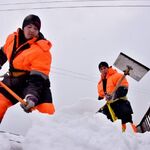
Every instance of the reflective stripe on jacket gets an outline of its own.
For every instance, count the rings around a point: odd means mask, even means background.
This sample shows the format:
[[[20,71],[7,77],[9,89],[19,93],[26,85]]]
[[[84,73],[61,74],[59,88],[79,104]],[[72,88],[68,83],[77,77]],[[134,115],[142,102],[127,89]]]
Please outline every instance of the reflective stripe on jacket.
[[[112,68],[111,66],[108,70],[107,76],[106,77],[107,81],[106,90],[107,94],[111,94],[114,90],[118,82],[123,75],[123,74],[117,72],[117,70]],[[98,93],[99,96],[104,98],[105,94],[104,93],[103,87],[102,76],[100,80],[97,85]],[[121,82],[121,86],[125,86],[128,87],[128,83],[126,79],[126,78]]]

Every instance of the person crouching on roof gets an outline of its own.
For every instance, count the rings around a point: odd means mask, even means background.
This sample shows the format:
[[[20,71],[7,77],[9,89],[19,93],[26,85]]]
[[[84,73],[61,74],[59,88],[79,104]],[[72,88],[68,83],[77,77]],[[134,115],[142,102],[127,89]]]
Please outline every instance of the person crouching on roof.
[[[52,96],[50,88],[50,84],[49,75],[51,66],[52,58],[50,51],[52,45],[50,41],[46,39],[40,31],[41,27],[41,21],[39,17],[33,14],[30,15],[26,16],[24,20],[22,25],[22,29],[18,27],[17,31],[9,35],[6,40],[5,44],[1,47],[0,52],[0,66],[2,67],[7,60],[9,63],[9,73],[6,74],[2,82],[6,85],[25,101],[28,105],[21,104],[21,106],[25,112],[31,112],[32,107],[42,113],[52,114],[56,111],[52,100]],[[0,87],[0,122],[1,122],[8,108],[14,105],[18,102],[14,97],[1,86]]]

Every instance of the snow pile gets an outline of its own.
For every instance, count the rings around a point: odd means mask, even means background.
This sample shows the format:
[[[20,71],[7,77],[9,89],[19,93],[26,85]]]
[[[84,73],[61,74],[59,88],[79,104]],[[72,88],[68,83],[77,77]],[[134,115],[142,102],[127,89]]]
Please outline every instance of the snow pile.
[[[32,119],[32,126],[22,142],[22,150],[32,150],[34,149],[39,150],[43,149],[44,150],[50,150],[48,149],[57,150],[108,150],[112,149],[117,150],[150,150],[150,133],[147,132],[143,134],[137,133],[138,134],[133,133],[129,125],[126,127],[128,128],[126,133],[121,133],[120,121],[116,121],[115,123],[109,122],[104,115],[99,113],[95,113],[98,109],[97,103],[92,100],[85,99],[87,100],[81,100],[77,102],[71,106],[64,107],[61,111],[57,111],[55,115],[51,116],[43,115],[37,112],[33,112],[30,116]],[[0,150],[10,150],[10,142],[7,138],[0,134],[0,138],[1,144]]]

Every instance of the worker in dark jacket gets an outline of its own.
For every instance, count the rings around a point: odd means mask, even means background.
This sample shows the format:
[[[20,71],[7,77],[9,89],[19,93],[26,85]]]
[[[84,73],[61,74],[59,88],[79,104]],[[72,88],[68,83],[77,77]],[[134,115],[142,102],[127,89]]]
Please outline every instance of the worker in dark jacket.
[[[53,114],[55,110],[52,100],[52,93],[51,95],[49,76],[52,59],[51,52],[50,54],[50,49],[53,45],[49,41],[45,39],[43,35],[40,31],[41,25],[41,21],[39,17],[35,15],[31,14],[26,17],[25,18],[22,25],[22,29],[18,27],[17,31],[9,35],[5,43],[0,50],[0,66],[1,68],[6,61],[10,62],[9,63],[9,72],[4,75],[2,82],[6,85],[23,99],[25,100],[26,104],[21,104],[21,105],[25,112],[31,112],[31,109],[37,109],[42,113]],[[1,86],[0,87],[0,121],[2,120],[7,109],[18,102],[14,97]]]
[[[114,121],[112,117],[111,110],[111,108],[113,112],[118,119],[121,119],[122,123],[122,131],[125,131],[126,129],[126,123],[130,122],[133,129],[136,133],[136,127],[133,123],[132,118],[133,111],[129,101],[128,101],[126,96],[128,91],[128,82],[126,78],[124,78],[115,92],[114,94],[114,91],[116,87],[117,87],[120,80],[123,75],[123,74],[117,72],[117,70],[112,68],[110,65],[110,68],[107,62],[101,62],[98,67],[101,74],[101,77],[97,87],[98,87],[98,99],[100,100],[105,98],[105,100],[110,104],[110,108],[108,105],[106,105],[98,111],[104,113],[107,117],[109,119],[112,121]]]

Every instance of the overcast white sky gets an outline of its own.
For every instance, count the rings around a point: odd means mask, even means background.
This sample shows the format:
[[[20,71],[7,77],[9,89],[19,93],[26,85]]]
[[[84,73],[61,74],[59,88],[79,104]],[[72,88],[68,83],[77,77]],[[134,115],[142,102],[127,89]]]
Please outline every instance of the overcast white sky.
[[[60,2],[48,1],[54,3],[41,3],[41,0],[35,1],[29,1],[20,0],[19,3],[24,2],[29,3],[22,5],[18,4],[14,5],[7,5],[10,3],[15,3],[18,1],[12,0],[1,0],[0,5],[0,17],[1,21],[0,36],[0,45],[3,45],[8,34],[16,30],[17,28],[22,26],[22,23],[25,16],[32,13],[37,15],[41,18],[42,24],[41,32],[54,44],[51,50],[53,57],[52,69],[50,77],[51,81],[51,88],[55,105],[56,105],[56,111],[67,105],[69,105],[78,100],[88,98],[93,99],[93,101],[97,101],[97,83],[99,79],[99,72],[97,67],[100,61],[106,61],[112,66],[120,52],[124,53],[150,68],[149,61],[150,55],[149,51],[150,47],[149,41],[150,37],[150,22],[149,17],[150,11],[150,7],[122,7],[126,5],[131,6],[131,5],[135,6],[145,4],[150,5],[150,1],[129,1],[110,1],[102,2],[94,1],[92,2],[84,0],[84,2]],[[136,123],[138,124],[146,111],[150,104],[149,100],[150,94],[149,87],[150,79],[149,72],[138,82],[128,76],[130,84],[130,88],[128,96],[133,107],[134,113],[133,117]],[[16,124],[22,122],[27,129],[30,125],[27,114],[24,113],[18,105],[9,110],[1,126],[7,130],[13,130],[16,132],[22,132],[22,126],[16,126]],[[61,7],[82,6],[106,6],[107,7],[65,8],[57,8]],[[1,72],[4,73],[7,69],[6,65]],[[25,9],[28,8],[38,8],[44,7],[44,9]],[[108,6],[122,6],[120,7],[108,7]],[[25,10],[13,10],[21,8]],[[46,10],[45,7],[52,7]],[[40,2],[36,4],[30,2]],[[15,123],[15,127],[11,125]],[[47,2],[43,0],[42,2]]]

